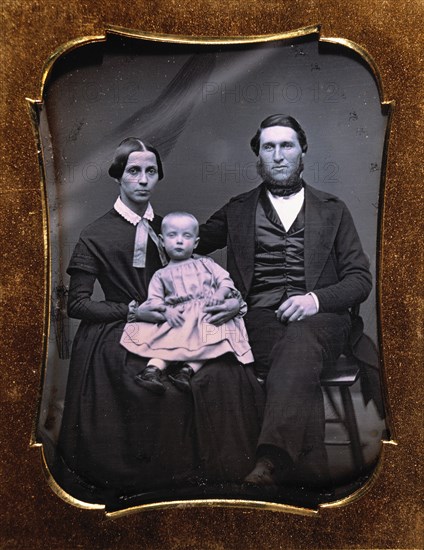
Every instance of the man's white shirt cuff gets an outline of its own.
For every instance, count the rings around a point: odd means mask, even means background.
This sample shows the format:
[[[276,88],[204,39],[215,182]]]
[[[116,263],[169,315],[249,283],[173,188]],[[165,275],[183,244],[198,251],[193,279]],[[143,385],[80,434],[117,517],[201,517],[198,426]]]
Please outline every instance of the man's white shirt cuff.
[[[313,298],[313,299],[316,305],[317,311],[318,313],[319,311],[319,302],[318,298],[315,293],[311,292],[310,292],[306,294],[309,295]]]

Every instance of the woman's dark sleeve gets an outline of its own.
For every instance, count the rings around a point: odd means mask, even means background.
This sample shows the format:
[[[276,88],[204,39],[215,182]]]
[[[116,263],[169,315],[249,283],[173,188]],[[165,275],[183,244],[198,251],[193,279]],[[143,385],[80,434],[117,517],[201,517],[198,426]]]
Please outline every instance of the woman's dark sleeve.
[[[126,320],[128,312],[128,304],[109,301],[95,301],[91,299],[93,292],[95,282],[97,278],[95,274],[80,270],[72,270],[68,298],[68,313],[69,317],[95,322],[110,322],[118,320]]]

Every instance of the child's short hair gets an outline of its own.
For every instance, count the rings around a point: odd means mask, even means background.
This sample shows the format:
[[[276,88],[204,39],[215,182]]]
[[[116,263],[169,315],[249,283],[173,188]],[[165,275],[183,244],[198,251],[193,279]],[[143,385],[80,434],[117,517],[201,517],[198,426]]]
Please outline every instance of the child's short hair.
[[[196,236],[198,236],[199,230],[199,223],[196,217],[190,213],[181,211],[174,211],[176,212],[171,212],[166,215],[163,219],[161,225],[161,231],[163,232],[165,226],[167,222],[168,221],[172,218],[179,217],[184,217],[188,218],[192,220],[195,226],[196,230]]]

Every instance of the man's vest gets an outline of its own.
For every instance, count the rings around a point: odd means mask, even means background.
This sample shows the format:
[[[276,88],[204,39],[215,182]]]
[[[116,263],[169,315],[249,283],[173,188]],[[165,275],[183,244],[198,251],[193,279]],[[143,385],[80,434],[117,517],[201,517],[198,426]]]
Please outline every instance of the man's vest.
[[[306,287],[304,269],[304,229],[305,221],[304,205],[287,233],[281,222],[277,213],[266,195],[262,193],[256,211],[255,236],[255,254],[253,283],[247,298],[249,308],[263,307],[276,309],[287,297],[306,293]]]

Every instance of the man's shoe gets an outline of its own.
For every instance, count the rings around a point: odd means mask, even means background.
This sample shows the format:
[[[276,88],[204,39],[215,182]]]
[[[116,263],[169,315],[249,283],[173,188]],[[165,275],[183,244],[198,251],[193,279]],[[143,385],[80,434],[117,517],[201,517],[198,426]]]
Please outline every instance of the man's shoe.
[[[164,385],[161,380],[162,371],[159,368],[152,366],[146,368],[136,375],[134,379],[137,384],[146,389],[154,393],[158,394],[162,394],[166,391],[166,387]]]
[[[189,365],[185,365],[173,376],[168,374],[168,377],[173,384],[180,390],[187,393],[191,392],[191,387],[190,380],[194,373],[193,369]]]
[[[275,472],[275,467],[273,463],[270,459],[266,457],[262,457],[257,461],[254,469],[245,477],[244,482],[246,484],[264,487],[274,486],[276,485]]]

